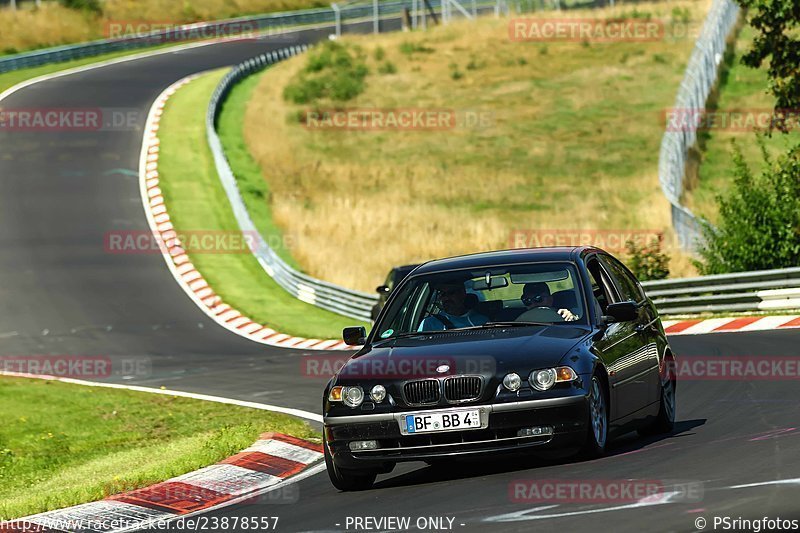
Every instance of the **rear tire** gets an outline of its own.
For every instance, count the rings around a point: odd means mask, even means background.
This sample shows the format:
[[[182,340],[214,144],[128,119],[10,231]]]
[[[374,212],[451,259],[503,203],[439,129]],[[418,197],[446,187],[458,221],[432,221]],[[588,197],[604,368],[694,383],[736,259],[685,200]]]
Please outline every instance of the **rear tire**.
[[[323,438],[324,457],[327,471],[332,484],[340,491],[357,491],[371,489],[378,474],[373,471],[344,471],[336,467],[330,452],[326,439]]]
[[[660,401],[658,414],[653,422],[647,426],[638,430],[639,435],[644,436],[649,436],[671,432],[674,428],[676,408],[676,378],[674,370],[674,362],[670,359],[665,362],[665,369],[662,373]]]
[[[580,452],[581,456],[589,459],[601,457],[605,455],[608,436],[608,403],[604,385],[596,373],[592,378],[590,385],[588,401],[589,413],[589,421],[586,440]]]

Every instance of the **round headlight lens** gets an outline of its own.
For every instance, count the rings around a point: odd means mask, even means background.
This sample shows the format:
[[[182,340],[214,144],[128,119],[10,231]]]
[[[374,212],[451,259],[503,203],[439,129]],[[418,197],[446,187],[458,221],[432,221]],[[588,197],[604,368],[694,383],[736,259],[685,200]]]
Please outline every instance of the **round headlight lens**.
[[[364,399],[364,393],[363,389],[359,386],[354,386],[350,387],[346,387],[343,394],[343,400],[344,404],[352,408],[355,408],[361,405]]]
[[[543,370],[536,370],[532,372],[529,377],[529,383],[534,389],[542,391],[547,390],[555,384],[556,380],[556,373],[554,369],[547,369]]]
[[[519,375],[515,373],[509,373],[504,377],[503,382],[504,387],[510,391],[516,391],[520,389],[521,385],[521,379]]]
[[[386,395],[386,390],[384,386],[379,384],[374,386],[371,390],[370,395],[373,401],[377,403],[381,402],[385,399]]]

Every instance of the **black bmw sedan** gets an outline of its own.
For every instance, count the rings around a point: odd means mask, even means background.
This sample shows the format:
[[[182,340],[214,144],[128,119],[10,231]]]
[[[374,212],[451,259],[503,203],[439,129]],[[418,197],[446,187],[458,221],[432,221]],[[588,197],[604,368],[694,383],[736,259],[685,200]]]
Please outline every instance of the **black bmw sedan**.
[[[378,474],[390,472],[398,461],[436,461],[473,454],[531,453],[539,449],[554,448],[594,457],[604,454],[609,438],[636,430],[643,434],[672,431],[675,415],[675,383],[674,358],[655,308],[632,273],[619,261],[600,249],[589,247],[562,247],[489,252],[432,261],[417,267],[393,292],[368,337],[363,327],[344,329],[345,343],[363,346],[328,383],[323,398],[325,460],[331,480],[339,490],[369,489]]]

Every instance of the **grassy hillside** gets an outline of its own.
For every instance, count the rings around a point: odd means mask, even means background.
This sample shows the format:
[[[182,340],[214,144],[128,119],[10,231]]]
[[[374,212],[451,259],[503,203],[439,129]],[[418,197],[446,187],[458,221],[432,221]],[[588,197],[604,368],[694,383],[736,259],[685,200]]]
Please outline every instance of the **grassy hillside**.
[[[658,148],[663,131],[663,111],[672,105],[693,44],[692,37],[668,35],[650,42],[522,42],[509,40],[509,20],[488,18],[475,22],[460,22],[424,33],[387,34],[377,37],[348,36],[344,41],[368,68],[362,93],[346,103],[317,100],[312,106],[381,109],[412,108],[452,110],[460,122],[467,116],[486,118],[482,124],[437,131],[352,131],[311,129],[297,121],[311,106],[286,102],[284,89],[306,65],[306,57],[295,58],[263,73],[244,118],[245,139],[267,182],[271,193],[262,200],[283,232],[295,243],[292,251],[296,260],[313,276],[369,291],[392,265],[466,252],[509,247],[512,229],[584,229],[669,231],[669,207],[660,190],[657,177]],[[696,28],[704,18],[709,3],[681,1],[639,4],[595,11],[569,11],[569,17],[650,17],[669,22],[677,11]],[[687,260],[675,253],[671,267],[675,275],[691,273]]]

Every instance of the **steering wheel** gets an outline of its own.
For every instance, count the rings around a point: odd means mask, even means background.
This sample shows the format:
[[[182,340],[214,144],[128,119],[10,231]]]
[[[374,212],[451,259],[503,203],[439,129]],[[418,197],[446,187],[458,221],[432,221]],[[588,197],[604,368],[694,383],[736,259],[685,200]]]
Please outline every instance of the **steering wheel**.
[[[557,313],[554,309],[547,307],[536,307],[538,308],[533,308],[526,311],[516,318],[516,321],[523,322],[563,322],[564,320],[562,316]]]

